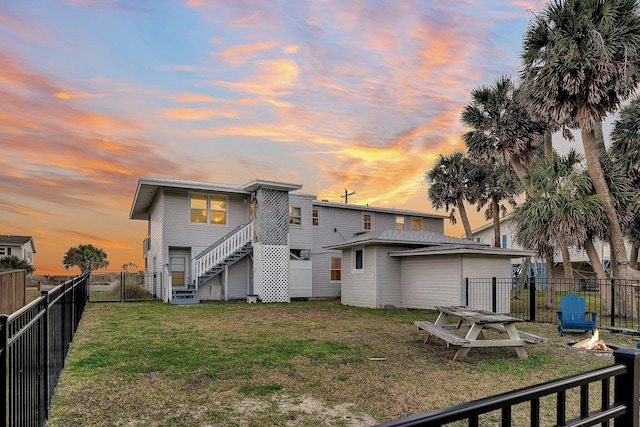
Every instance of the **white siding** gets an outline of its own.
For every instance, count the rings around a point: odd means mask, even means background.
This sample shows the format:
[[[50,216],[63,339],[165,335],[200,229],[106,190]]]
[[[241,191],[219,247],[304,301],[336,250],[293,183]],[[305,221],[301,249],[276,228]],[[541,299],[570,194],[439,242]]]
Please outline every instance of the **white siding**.
[[[362,272],[352,272],[352,251],[349,249],[343,251],[342,266],[342,289],[341,300],[342,304],[359,307],[376,308],[376,272],[377,268],[376,263],[376,250],[372,247],[364,247],[364,260]]]
[[[377,273],[378,303],[378,308],[384,308],[386,304],[398,307],[402,307],[400,279],[401,275],[400,271],[401,265],[401,258],[391,257],[387,254],[392,251],[402,250],[395,246],[376,246],[377,252],[377,263],[378,269]]]
[[[498,299],[497,300],[496,312],[501,313],[506,313],[510,312],[510,283],[503,280],[510,277],[511,267],[511,261],[508,257],[474,255],[466,254],[462,258],[462,273],[463,280],[467,278],[480,278],[487,279],[485,283],[479,284],[469,288],[469,302],[461,301],[473,307],[486,310],[493,311],[492,302],[492,286],[490,278],[494,277],[502,279],[499,283],[500,289],[497,290]]]
[[[289,265],[289,292],[291,298],[310,298],[312,295],[312,261],[294,260],[290,260]]]
[[[290,248],[293,249],[310,250],[312,246],[312,198],[308,196],[296,195],[289,194],[289,205],[292,207],[297,207],[301,209],[301,226],[296,226],[290,225],[289,229],[290,237]]]
[[[435,256],[418,256],[402,258],[401,269],[402,306],[406,308],[431,309],[436,305],[461,305],[461,285],[462,281],[459,255],[437,255]]]

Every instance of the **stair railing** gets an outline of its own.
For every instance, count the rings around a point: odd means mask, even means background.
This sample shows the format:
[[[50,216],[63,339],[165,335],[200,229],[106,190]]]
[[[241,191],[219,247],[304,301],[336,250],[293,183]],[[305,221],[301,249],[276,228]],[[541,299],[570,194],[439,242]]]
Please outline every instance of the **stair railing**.
[[[229,233],[195,257],[195,275],[197,279],[223,262],[229,257],[253,240],[253,222],[248,223],[238,227]],[[198,280],[196,280],[196,289],[198,285]]]

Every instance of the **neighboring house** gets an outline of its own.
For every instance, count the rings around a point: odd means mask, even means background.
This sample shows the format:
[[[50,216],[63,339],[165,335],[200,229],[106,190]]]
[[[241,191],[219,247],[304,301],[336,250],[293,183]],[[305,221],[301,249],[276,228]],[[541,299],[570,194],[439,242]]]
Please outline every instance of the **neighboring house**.
[[[256,180],[240,185],[144,177],[139,179],[129,218],[148,221],[148,231],[143,246],[147,289],[159,298],[171,303],[194,303],[203,300],[219,300],[240,299],[256,296],[265,302],[286,302],[293,298],[336,298],[344,294],[345,274],[350,281],[352,273],[350,251],[346,254],[341,245],[374,233],[392,231],[400,233],[405,240],[392,243],[393,251],[420,248],[443,242],[471,244],[467,241],[443,236],[445,216],[413,211],[346,204],[315,200],[316,196],[299,192],[302,185],[262,180]],[[389,256],[388,262],[381,254],[377,259],[382,270],[387,263],[400,265],[402,254]],[[375,307],[406,304],[401,300],[376,300]],[[467,271],[458,269],[454,281],[461,287],[460,273]],[[507,275],[494,272],[485,277]],[[350,303],[348,296],[343,302]]]
[[[389,306],[417,309],[433,309],[435,305],[472,305],[478,308],[490,310],[491,282],[471,290],[467,298],[464,285],[467,278],[509,277],[512,257],[530,256],[533,252],[522,250],[506,250],[426,231],[394,230],[378,230],[359,235],[329,248],[342,250],[342,303],[346,305],[374,308]],[[502,298],[497,301],[496,312],[509,312],[510,292],[500,292]]]
[[[0,257],[9,256],[16,256],[18,259],[27,261],[29,264],[34,265],[34,255],[36,251],[35,245],[32,236],[0,235]]]
[[[594,273],[589,258],[585,250],[574,247],[569,248],[573,272],[576,278],[594,278]],[[521,245],[518,245],[514,237],[515,233],[513,225],[511,221],[511,216],[508,215],[500,219],[501,235],[501,248],[523,249]],[[489,244],[493,244],[493,224],[490,223],[471,231],[474,241]],[[609,267],[610,259],[610,250],[608,242],[604,242],[600,240],[595,240],[594,245],[605,270]],[[544,277],[546,273],[546,269],[544,259],[533,257],[532,262],[533,267],[529,272],[534,275]],[[562,252],[557,251],[554,255],[554,266],[553,277],[564,277],[563,262]],[[516,258],[511,261],[514,267],[514,271],[518,271],[523,263],[522,259]],[[626,243],[627,254],[630,252],[630,244]]]

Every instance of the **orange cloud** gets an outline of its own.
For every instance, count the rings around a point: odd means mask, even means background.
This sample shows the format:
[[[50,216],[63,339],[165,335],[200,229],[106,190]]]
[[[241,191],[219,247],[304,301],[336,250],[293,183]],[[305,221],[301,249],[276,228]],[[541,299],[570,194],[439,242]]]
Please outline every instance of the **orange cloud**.
[[[227,63],[236,65],[241,64],[254,57],[256,52],[270,50],[278,44],[274,42],[264,42],[250,45],[237,45],[221,52],[212,52],[210,53]]]
[[[237,117],[237,113],[227,108],[214,109],[212,108],[203,108],[199,109],[189,108],[173,108],[171,109],[166,109],[161,112],[164,117],[175,119],[191,121],[208,120],[212,118],[233,118]]]
[[[271,96],[283,95],[289,93],[289,89],[297,80],[299,73],[299,69],[295,61],[288,59],[275,59],[273,60],[263,60],[257,62],[257,70],[252,78],[242,81],[229,82],[221,81],[217,81],[213,83],[214,85],[224,87],[238,91],[260,95]]]
[[[175,96],[174,99],[176,102],[183,103],[204,103],[219,102],[220,100],[219,98],[215,98],[209,95],[205,94],[182,93]]]

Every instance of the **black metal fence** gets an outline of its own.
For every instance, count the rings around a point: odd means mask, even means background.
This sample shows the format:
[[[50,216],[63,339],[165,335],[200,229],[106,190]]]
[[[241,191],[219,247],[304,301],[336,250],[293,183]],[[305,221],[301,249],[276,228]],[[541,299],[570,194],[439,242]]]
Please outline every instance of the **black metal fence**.
[[[0,388],[0,398],[2,402],[2,410],[0,426],[44,426],[50,405],[70,345],[88,300],[90,275],[84,274],[64,282],[50,291],[43,291],[40,297],[9,316],[0,314],[0,370],[5,386]]]
[[[491,421],[490,425],[512,426],[512,408],[519,404],[529,404],[528,426],[537,427],[541,426],[541,398],[555,395],[555,426],[592,426],[596,425],[609,426],[609,421],[614,420],[614,427],[639,427],[640,367],[640,354],[637,350],[621,349],[614,352],[615,364],[610,366],[497,395],[381,424],[377,427],[438,427],[458,421],[466,420],[468,426],[480,426],[481,417],[497,410],[500,414],[501,424]],[[579,415],[567,421],[567,393],[575,389],[579,389]],[[600,384],[600,403],[598,408],[590,408],[589,390],[590,386]],[[615,377],[613,391],[610,384]]]
[[[557,323],[557,311],[560,307],[559,300],[564,295],[573,293],[585,298],[586,310],[597,312],[597,327],[631,331],[638,331],[640,327],[640,282],[633,280],[619,280],[609,279],[605,280],[587,279],[530,279],[519,281],[509,278],[481,278],[477,279],[467,278],[465,284],[465,295],[463,299],[469,305],[511,315],[532,322]]]
[[[91,276],[90,292],[89,296],[90,302],[120,302],[149,301],[155,299],[157,292],[147,290],[147,282],[151,283],[149,277],[142,272],[125,272],[99,273],[93,272]],[[157,278],[152,284],[156,285]]]

